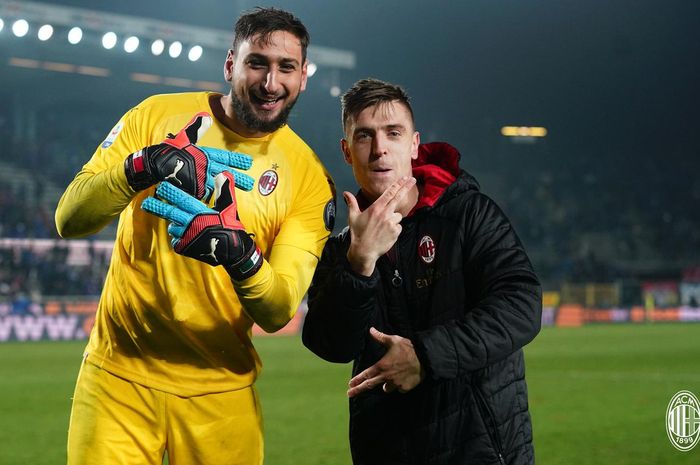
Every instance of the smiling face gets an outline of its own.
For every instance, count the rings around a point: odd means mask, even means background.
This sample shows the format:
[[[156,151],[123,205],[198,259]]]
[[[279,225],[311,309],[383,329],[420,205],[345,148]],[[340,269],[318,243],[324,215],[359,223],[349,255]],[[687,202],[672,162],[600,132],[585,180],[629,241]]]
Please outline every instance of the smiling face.
[[[340,143],[346,162],[352,166],[354,176],[363,193],[367,199],[373,202],[394,182],[404,176],[412,176],[412,160],[418,158],[419,134],[415,130],[411,115],[407,107],[399,101],[394,100],[367,107],[355,116],[350,116],[345,126],[345,138]]]
[[[286,31],[274,31],[267,37],[256,35],[240,42],[236,50],[229,50],[224,67],[224,74],[227,81],[231,83],[231,90],[225,110],[226,114],[231,120],[232,129],[242,135],[250,137],[259,137],[274,131],[285,124],[289,114],[299,95],[306,88],[307,72],[307,64],[303,58],[301,41],[295,35]]]

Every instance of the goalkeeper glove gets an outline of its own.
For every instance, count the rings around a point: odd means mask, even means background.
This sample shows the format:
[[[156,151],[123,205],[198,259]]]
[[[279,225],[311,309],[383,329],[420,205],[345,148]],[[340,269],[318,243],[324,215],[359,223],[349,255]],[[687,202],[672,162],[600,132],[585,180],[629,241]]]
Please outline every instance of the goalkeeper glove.
[[[125,161],[125,172],[130,186],[136,191],[145,189],[161,181],[167,181],[197,198],[207,200],[211,197],[214,187],[213,177],[224,171],[234,172],[237,187],[248,191],[252,189],[254,181],[250,176],[236,171],[230,168],[249,169],[252,165],[252,159],[247,155],[209,147],[199,147],[194,145],[212,125],[212,119],[208,113],[200,112],[179,132],[175,135],[170,134],[162,143],[146,147],[128,156]]]
[[[214,266],[222,265],[234,280],[239,281],[250,277],[259,270],[264,260],[260,250],[245,229],[238,216],[234,185],[234,176],[229,172],[225,171],[215,177],[215,208],[211,209],[193,197],[167,183],[161,183],[156,190],[156,196],[169,203],[148,196],[143,202],[141,207],[148,212],[170,221],[168,232],[173,238],[172,243],[174,250],[179,254],[199,260]]]

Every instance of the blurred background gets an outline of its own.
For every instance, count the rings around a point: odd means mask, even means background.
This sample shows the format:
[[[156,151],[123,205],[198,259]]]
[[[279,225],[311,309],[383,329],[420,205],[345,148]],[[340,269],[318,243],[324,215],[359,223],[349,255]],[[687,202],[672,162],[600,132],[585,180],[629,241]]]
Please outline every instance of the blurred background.
[[[341,160],[339,95],[360,78],[374,77],[404,85],[411,96],[422,141],[448,141],[462,152],[461,166],[479,180],[483,191],[496,200],[514,224],[544,285],[545,326],[584,326],[603,323],[687,322],[700,320],[700,126],[699,3],[691,1],[468,0],[463,2],[402,0],[278,1],[273,4],[292,11],[304,21],[313,37],[309,57],[315,71],[290,118],[290,126],[312,146],[335,179],[338,189],[356,191],[351,171]],[[222,75],[223,62],[232,38],[232,26],[241,11],[269,2],[234,0],[96,2],[84,0],[0,1],[0,341],[83,340],[88,332],[110,256],[114,225],[92,238],[58,241],[52,217],[59,195],[124,112],[151,94],[199,90],[228,91]],[[347,224],[343,202],[339,202],[335,233]],[[298,331],[299,319],[287,331]]]

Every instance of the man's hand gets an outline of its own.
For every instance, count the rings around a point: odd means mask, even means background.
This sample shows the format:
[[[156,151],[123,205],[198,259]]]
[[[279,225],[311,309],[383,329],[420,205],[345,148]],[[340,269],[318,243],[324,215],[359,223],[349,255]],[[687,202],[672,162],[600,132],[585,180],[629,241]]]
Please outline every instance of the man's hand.
[[[212,125],[212,118],[208,113],[200,112],[181,130],[175,135],[170,134],[162,143],[144,148],[126,158],[125,163],[125,170],[128,182],[136,192],[162,181],[168,182],[198,199],[209,199],[214,189],[214,177],[221,172],[228,171],[235,174],[236,187],[250,191],[255,181],[249,176],[231,169],[236,168],[247,170],[252,166],[252,158],[247,155],[209,147],[199,147],[194,145]]]
[[[169,203],[151,197],[145,198],[141,207],[148,212],[170,221],[168,232],[173,238],[172,243],[175,252],[204,262],[214,266],[223,265],[233,279],[240,281],[253,275],[259,270],[263,260],[261,252],[238,218],[233,174],[225,171],[215,177],[215,190],[216,202],[213,210],[193,197],[167,183],[161,183],[156,190],[156,195]]]
[[[400,393],[405,393],[415,388],[424,378],[424,373],[417,357],[412,343],[409,339],[394,335],[387,335],[371,327],[370,334],[373,338],[388,349],[385,355],[375,364],[352,378],[349,382],[348,397],[353,397],[372,389],[381,384],[385,392],[391,392],[398,389]]]
[[[351,241],[347,256],[353,271],[365,276],[372,276],[377,259],[390,250],[401,232],[400,220],[404,217],[396,211],[400,205],[401,201],[415,184],[415,178],[409,177],[403,177],[394,183],[369,207],[364,212],[360,211],[356,198],[350,192],[344,192],[343,195],[348,206],[348,224],[350,229]]]

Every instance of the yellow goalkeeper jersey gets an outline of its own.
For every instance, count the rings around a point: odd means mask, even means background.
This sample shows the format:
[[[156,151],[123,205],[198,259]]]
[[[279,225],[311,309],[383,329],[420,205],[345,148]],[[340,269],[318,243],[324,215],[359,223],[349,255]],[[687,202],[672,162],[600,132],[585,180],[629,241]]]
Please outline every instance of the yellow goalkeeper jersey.
[[[87,360],[118,376],[146,386],[183,396],[188,396],[239,389],[252,385],[262,365],[251,341],[251,328],[254,321],[267,331],[279,329],[291,319],[309,285],[320,254],[331,229],[335,206],[332,181],[313,151],[286,125],[263,138],[245,138],[231,131],[215,118],[211,127],[196,144],[249,154],[253,159],[252,168],[245,172],[256,180],[251,192],[236,189],[240,219],[263,253],[265,260],[260,270],[245,281],[233,283],[224,269],[176,254],[171,247],[167,221],[148,214],[140,208],[142,201],[154,192],[155,186],[135,194],[128,184],[124,170],[124,158],[144,147],[160,143],[168,133],[178,133],[198,111],[214,115],[211,102],[218,102],[221,94],[199,92],[152,96],[124,115],[70,184],[60,200],[56,213],[57,228],[62,237],[76,237],[94,233],[119,216],[115,245],[86,352]]]

